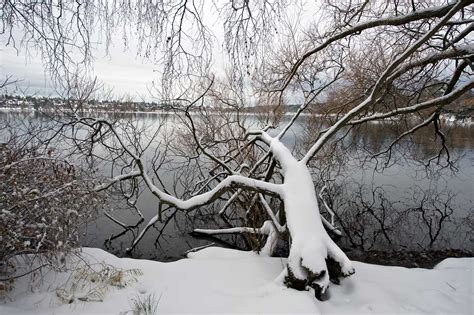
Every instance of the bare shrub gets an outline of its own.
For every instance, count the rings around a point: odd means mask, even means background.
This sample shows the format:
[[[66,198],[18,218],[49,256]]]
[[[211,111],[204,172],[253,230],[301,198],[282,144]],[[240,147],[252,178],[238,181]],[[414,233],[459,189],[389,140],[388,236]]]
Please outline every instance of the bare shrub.
[[[93,182],[87,179],[85,172],[65,160],[58,157],[51,148],[42,151],[10,141],[5,144],[0,144],[0,256],[2,267],[0,271],[2,281],[18,278],[46,265],[59,268],[64,262],[64,257],[73,249],[79,246],[79,231],[84,224],[92,219],[101,206],[103,199],[100,194],[92,191]],[[29,259],[16,259],[21,257]]]
[[[138,276],[142,276],[143,272],[139,269],[125,269],[117,268],[111,265],[103,263],[91,264],[85,263],[75,267],[69,278],[61,287],[56,290],[57,297],[65,304],[70,304],[77,301],[88,302],[102,302],[106,294],[112,287],[123,288],[132,283],[136,282]]]

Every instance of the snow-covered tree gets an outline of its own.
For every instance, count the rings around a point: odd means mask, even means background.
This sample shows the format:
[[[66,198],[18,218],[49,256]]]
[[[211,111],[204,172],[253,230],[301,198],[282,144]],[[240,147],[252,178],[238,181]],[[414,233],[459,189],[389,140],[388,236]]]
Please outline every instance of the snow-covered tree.
[[[113,185],[141,181],[157,199],[158,211],[135,241],[135,245],[147,229],[162,219],[162,213],[174,209],[190,212],[228,195],[228,200],[220,212],[224,215],[229,203],[241,201],[241,195],[251,191],[249,212],[263,210],[267,219],[260,228],[237,226],[222,230],[197,230],[206,234],[249,233],[268,235],[261,253],[271,254],[279,235],[288,233],[291,241],[288,263],[281,277],[288,286],[302,290],[313,287],[318,298],[326,291],[330,281],[354,273],[351,262],[331,238],[327,231],[339,232],[334,225],[334,217],[321,217],[322,208],[331,215],[331,209],[325,204],[319,205],[310,165],[321,157],[325,150],[349,130],[370,122],[395,118],[403,120],[405,128],[388,148],[388,153],[399,140],[408,137],[421,128],[431,127],[441,140],[441,150],[433,161],[449,156],[439,119],[442,108],[473,88],[472,67],[474,48],[471,35],[473,28],[473,1],[327,1],[313,9],[316,18],[305,25],[292,22],[303,11],[283,1],[225,1],[213,7],[223,21],[225,51],[230,58],[229,85],[223,89],[216,87],[217,81],[211,73],[212,53],[212,30],[205,17],[208,6],[191,1],[153,3],[148,1],[86,2],[85,6],[55,5],[48,11],[48,4],[30,4],[8,2],[3,14],[8,16],[7,30],[15,29],[19,23],[43,48],[56,75],[73,62],[68,50],[61,50],[70,45],[77,46],[77,39],[88,43],[91,26],[103,25],[108,43],[112,31],[122,24],[138,38],[141,53],[160,64],[161,79],[153,92],[164,101],[178,105],[185,126],[190,132],[195,153],[213,167],[201,172],[194,195],[181,199],[170,193],[160,179],[155,163],[146,161],[144,154],[149,147],[138,143],[130,130],[115,122],[85,116],[73,109],[68,125],[87,129],[91,147],[100,146],[110,153],[110,160],[121,165],[121,173],[96,187],[97,191],[108,189]],[[205,131],[192,116],[197,112],[207,114],[205,105],[212,100],[239,113],[244,105],[253,104],[284,106],[284,102],[299,102],[299,108],[289,121],[273,133],[271,124],[260,129],[246,128],[237,114],[235,134],[222,131],[231,124],[229,118],[219,128]],[[347,101],[328,126],[319,129],[305,152],[298,157],[281,142],[283,137],[302,113],[325,98],[331,90],[354,85],[354,93],[345,93]],[[62,17],[68,21],[88,16],[78,24],[80,37],[64,36],[58,18],[64,10],[68,11]],[[282,209],[272,209],[270,197],[280,200]],[[90,56],[89,45],[79,45],[84,56]],[[347,66],[359,60],[357,72]],[[93,20],[98,15],[106,18]],[[374,54],[375,49],[383,54]]]

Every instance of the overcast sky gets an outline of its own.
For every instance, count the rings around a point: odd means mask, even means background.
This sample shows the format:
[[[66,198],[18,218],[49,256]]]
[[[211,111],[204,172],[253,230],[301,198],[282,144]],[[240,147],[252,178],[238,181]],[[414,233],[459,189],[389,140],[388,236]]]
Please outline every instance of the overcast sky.
[[[138,98],[142,97],[149,98],[147,89],[156,77],[153,72],[154,66],[148,62],[143,61],[133,52],[129,50],[125,51],[123,47],[113,47],[109,56],[105,56],[104,52],[96,52],[93,67],[93,73],[98,79],[108,87],[113,89],[114,94],[122,96],[126,94]],[[0,71],[2,75],[12,75],[14,79],[23,80],[18,82],[16,87],[9,87],[8,92],[12,93],[45,95],[46,96],[55,94],[53,89],[45,72],[40,56],[34,52],[28,54],[24,51],[18,52],[10,46],[3,45],[0,49],[1,66]]]
[[[138,100],[144,99],[148,101],[152,100],[149,90],[153,81],[159,79],[158,75],[154,72],[158,67],[138,56],[136,51],[137,43],[135,37],[128,38],[128,49],[124,48],[122,33],[115,31],[112,40],[112,47],[109,47],[109,55],[105,55],[105,47],[98,45],[93,52],[94,61],[92,67],[92,74],[107,88],[111,88],[115,97],[131,96]],[[28,52],[24,49],[17,51],[11,46],[5,46],[7,37],[0,35],[0,77],[12,75],[13,79],[20,80],[15,87],[9,86],[6,93],[49,96],[57,94],[45,73],[43,64],[40,55],[31,48]],[[216,42],[213,49],[214,61],[214,71],[223,73],[223,59],[222,48],[223,33],[222,24],[217,22],[218,16],[215,8],[210,1],[205,3],[204,16],[207,25],[214,34]]]
[[[148,101],[152,100],[149,91],[153,80],[158,80],[158,76],[153,72],[158,68],[150,62],[138,57],[134,47],[133,38],[130,38],[129,49],[125,50],[121,38],[121,34],[114,33],[113,46],[109,48],[110,54],[106,56],[104,49],[97,48],[93,53],[94,59],[92,72],[106,88],[112,88],[115,97],[132,96],[137,100],[144,99]],[[33,50],[27,52],[23,49],[18,52],[11,46],[5,46],[6,40],[5,36],[0,36],[0,76],[12,75],[14,79],[20,80],[15,87],[9,86],[7,93],[51,96],[56,94],[49,81],[39,54]],[[219,74],[224,73],[224,56],[221,48],[223,43],[223,32],[222,21],[218,21],[218,14],[211,2],[206,1],[204,10],[206,23],[214,34],[215,41],[213,52],[213,71]],[[298,19],[302,19],[306,22],[314,19],[315,3],[306,3],[302,14]]]

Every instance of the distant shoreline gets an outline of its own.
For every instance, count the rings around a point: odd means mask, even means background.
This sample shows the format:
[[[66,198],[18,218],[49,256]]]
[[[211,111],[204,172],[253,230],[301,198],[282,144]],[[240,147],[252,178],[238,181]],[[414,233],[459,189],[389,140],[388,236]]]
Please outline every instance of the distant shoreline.
[[[130,114],[163,115],[175,115],[176,113],[172,111],[132,111],[104,110],[88,109],[84,112],[94,113],[119,114]],[[441,113],[440,118],[444,123],[449,124],[474,125],[474,121],[473,117],[458,118],[455,114],[449,113]],[[23,112],[27,113],[36,112],[42,112],[34,108],[16,107],[0,107],[0,112]],[[336,118],[336,114],[329,114],[307,113],[301,113],[300,116],[304,116],[309,117],[313,116],[316,117],[327,117]],[[264,115],[267,113],[247,112],[240,112],[241,115],[248,116],[257,116]],[[286,112],[283,116],[291,116],[295,114],[295,112]],[[375,124],[383,122],[381,121],[369,121],[369,123],[373,123]],[[395,121],[392,119],[386,119],[383,121]],[[209,115],[213,113],[212,111],[209,111]],[[46,113],[52,111],[46,110]]]
[[[129,114],[145,114],[168,115],[172,115],[177,114],[173,111],[134,111],[126,110],[128,111],[112,110],[102,110],[88,109],[84,112],[95,113],[106,113]],[[33,108],[13,107],[0,107],[0,111],[5,112],[11,111],[12,112],[42,112]],[[246,115],[253,116],[264,115],[267,113],[247,112],[240,112],[241,115]],[[303,113],[299,115],[305,116],[309,116],[314,115],[323,117],[323,114],[317,114]],[[291,116],[295,114],[295,112],[287,112],[283,114],[286,116]],[[51,112],[52,111],[47,110],[43,112]],[[212,110],[208,113],[213,114]],[[193,114],[193,110],[189,113]],[[328,116],[336,116],[331,114]],[[236,113],[235,111],[230,113]]]

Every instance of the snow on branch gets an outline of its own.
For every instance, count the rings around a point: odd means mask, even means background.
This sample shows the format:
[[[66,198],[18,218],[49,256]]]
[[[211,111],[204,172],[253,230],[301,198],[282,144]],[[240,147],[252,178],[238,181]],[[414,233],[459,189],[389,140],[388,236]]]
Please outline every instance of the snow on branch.
[[[264,222],[260,228],[244,227],[239,227],[224,229],[194,229],[194,233],[209,235],[216,235],[235,234],[248,233],[253,234],[268,235],[267,240],[264,246],[260,250],[260,254],[267,256],[271,256],[276,246],[278,238],[278,234],[274,226],[272,221],[269,220]]]
[[[306,59],[323,50],[331,44],[339,40],[354,34],[358,34],[365,30],[381,26],[396,26],[419,20],[440,17],[442,17],[448,14],[452,8],[456,7],[456,12],[459,7],[468,6],[470,1],[459,1],[455,2],[452,2],[446,5],[429,8],[417,11],[404,15],[382,18],[366,22],[360,23],[327,39],[323,43],[307,52],[296,61],[282,87],[277,90],[281,91],[285,90],[291,82],[297,71]]]
[[[446,104],[454,100],[467,91],[474,88],[474,79],[471,79],[462,85],[452,92],[437,98],[436,98],[423,102],[410,106],[395,109],[395,110],[385,113],[380,113],[369,116],[359,119],[353,120],[348,123],[350,125],[355,125],[374,120],[379,120],[391,117],[402,114],[412,113],[420,110],[437,106]]]
[[[226,178],[217,185],[211,190],[202,194],[194,196],[186,200],[179,199],[160,190],[154,185],[148,175],[142,172],[142,175],[151,192],[159,199],[161,203],[171,205],[182,210],[192,210],[200,206],[208,204],[214,201],[225,192],[231,189],[240,188],[247,190],[251,190],[259,192],[264,192],[273,195],[281,193],[280,185],[267,182],[238,175],[232,175]]]
[[[99,191],[105,190],[107,189],[116,183],[122,181],[136,177],[140,176],[142,172],[138,171],[133,171],[129,173],[116,176],[108,181],[108,183],[101,184],[94,187],[94,191],[98,192]]]
[[[387,83],[387,79],[393,71],[397,69],[406,59],[414,53],[431,37],[437,33],[446,23],[454,15],[463,7],[468,4],[462,1],[458,1],[443,17],[440,21],[439,21],[428,31],[424,35],[419,38],[412,44],[401,54],[390,63],[379,77],[367,98],[349,111],[328,129],[313,145],[308,151],[301,162],[307,164],[319,150],[323,147],[326,142],[359,113],[369,106],[372,105],[380,98],[381,90]]]
[[[406,64],[398,68],[388,79],[389,83],[390,82],[402,74],[411,69],[418,67],[422,67],[432,63],[451,58],[455,58],[471,56],[474,54],[474,45],[472,44],[469,45],[466,44],[462,45],[454,45],[451,49],[443,51],[437,54],[430,55],[426,57]]]
[[[271,219],[278,232],[282,233],[286,231],[286,227],[281,225],[267,202],[264,196],[260,192],[259,196],[260,200],[264,207],[267,213]]]

